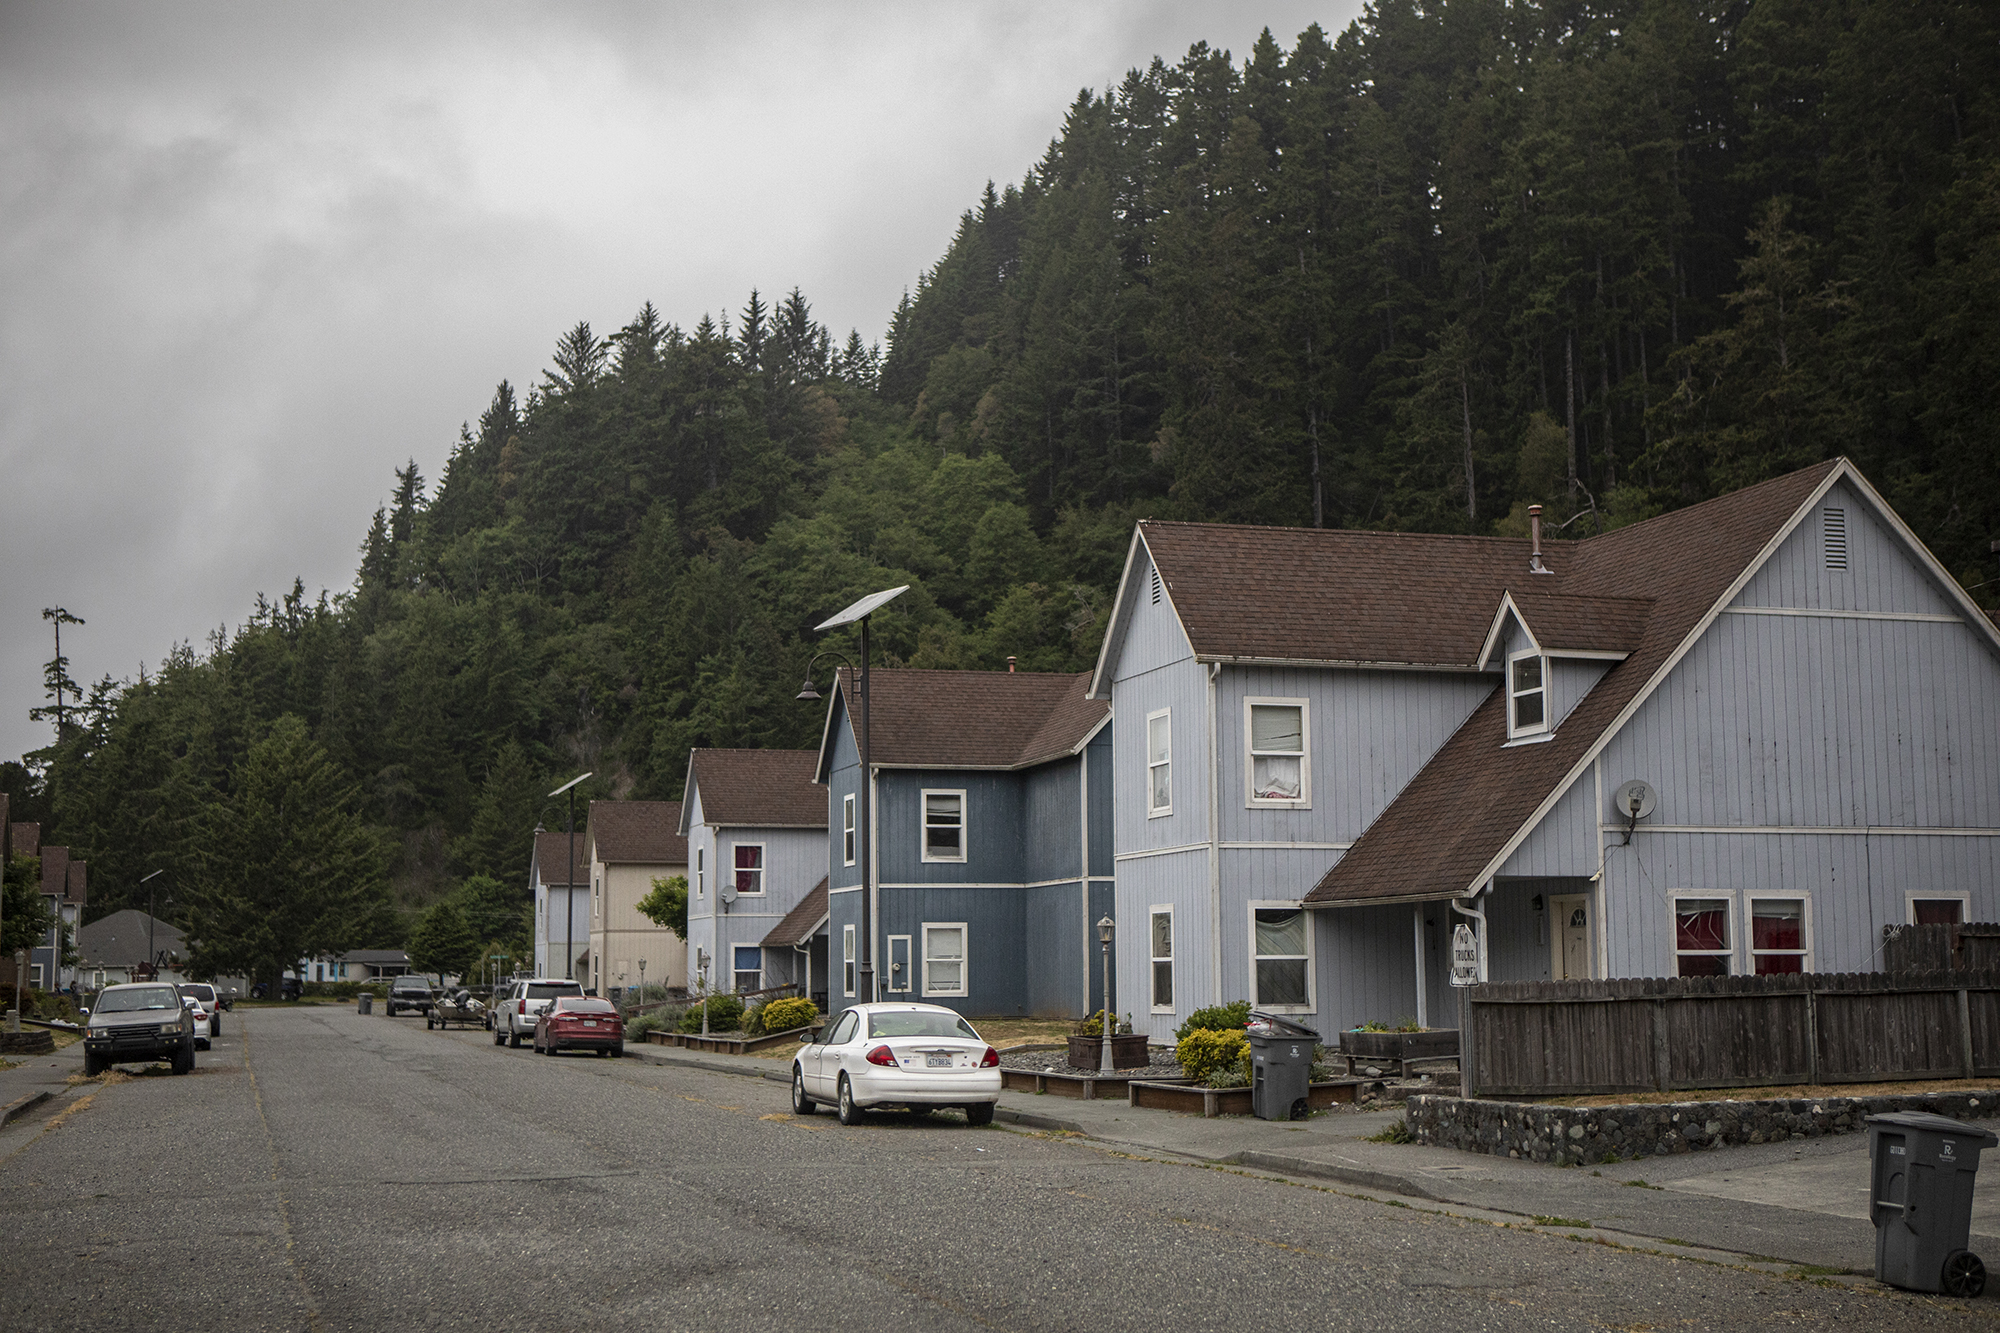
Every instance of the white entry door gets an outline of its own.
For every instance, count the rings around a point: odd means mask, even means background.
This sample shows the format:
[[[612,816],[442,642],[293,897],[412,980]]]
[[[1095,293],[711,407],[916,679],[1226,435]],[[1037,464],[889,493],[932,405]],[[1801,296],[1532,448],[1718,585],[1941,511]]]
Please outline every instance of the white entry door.
[[[1592,978],[1590,938],[1590,902],[1588,894],[1550,897],[1551,919],[1550,943],[1552,951],[1551,976],[1554,980],[1587,979]]]

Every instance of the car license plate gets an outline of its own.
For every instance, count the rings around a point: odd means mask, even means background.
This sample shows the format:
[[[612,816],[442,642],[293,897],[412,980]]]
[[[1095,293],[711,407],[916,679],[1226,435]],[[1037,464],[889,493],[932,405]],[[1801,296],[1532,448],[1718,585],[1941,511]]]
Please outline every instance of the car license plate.
[[[583,1026],[594,1028],[598,1026],[598,1022],[595,1020],[584,1020]]]
[[[926,1054],[926,1067],[933,1068],[950,1067],[953,1062],[951,1055],[941,1054]]]

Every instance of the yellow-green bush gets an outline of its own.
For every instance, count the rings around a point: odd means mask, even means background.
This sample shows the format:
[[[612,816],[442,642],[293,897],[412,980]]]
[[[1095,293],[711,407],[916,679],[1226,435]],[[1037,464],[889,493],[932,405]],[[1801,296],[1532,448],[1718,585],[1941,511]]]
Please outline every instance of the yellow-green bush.
[[[1199,1083],[1206,1082],[1214,1071],[1240,1065],[1249,1053],[1248,1038],[1244,1032],[1196,1028],[1181,1039],[1176,1048],[1176,1056],[1183,1075]]]
[[[787,997],[770,1001],[763,1009],[764,1028],[768,1032],[782,1032],[811,1025],[818,1017],[817,1007],[811,1000],[801,997]]]

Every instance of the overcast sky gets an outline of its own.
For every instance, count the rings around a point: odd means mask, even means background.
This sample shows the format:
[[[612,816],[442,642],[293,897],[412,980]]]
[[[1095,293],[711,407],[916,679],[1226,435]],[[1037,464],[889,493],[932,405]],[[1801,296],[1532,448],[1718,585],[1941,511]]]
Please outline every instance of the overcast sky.
[[[535,383],[559,334],[580,318],[609,333],[649,300],[682,325],[799,286],[834,332],[878,340],[900,295],[937,258],[986,181],[1017,181],[1040,156],[1080,87],[1102,88],[1157,54],[1173,62],[1197,39],[1244,55],[1264,25],[1287,47],[1311,21],[1337,34],[1359,2],[837,5],[169,5],[0,2],[0,487],[0,758],[46,743],[51,729],[28,721],[53,644],[41,608],[62,605],[89,622],[63,635],[76,679],[129,678],[182,642],[243,622],[257,592],[349,588],[368,521],[406,458],[434,483],[465,419],[477,417],[499,379]]]

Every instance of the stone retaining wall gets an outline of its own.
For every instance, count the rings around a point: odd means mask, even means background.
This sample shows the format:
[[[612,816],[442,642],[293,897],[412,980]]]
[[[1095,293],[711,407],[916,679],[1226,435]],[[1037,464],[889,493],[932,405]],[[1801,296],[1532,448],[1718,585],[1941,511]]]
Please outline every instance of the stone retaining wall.
[[[1863,1131],[1867,1115],[1899,1111],[1925,1111],[1961,1119],[2000,1117],[2000,1089],[1919,1095],[1630,1104],[1589,1108],[1418,1095],[1408,1099],[1404,1123],[1419,1143],[1561,1165],[1578,1165]]]

